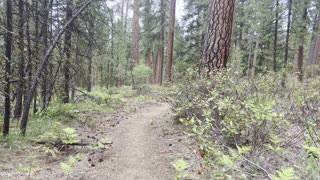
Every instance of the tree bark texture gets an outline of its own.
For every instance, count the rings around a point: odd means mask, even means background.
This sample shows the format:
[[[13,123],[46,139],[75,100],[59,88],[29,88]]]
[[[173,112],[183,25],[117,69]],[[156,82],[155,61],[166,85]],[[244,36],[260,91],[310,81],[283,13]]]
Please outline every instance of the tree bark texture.
[[[278,32],[279,16],[279,0],[276,0],[276,12],[275,21],[274,38],[274,42],[273,59],[273,71],[276,72],[277,68],[277,58],[278,42]]]
[[[316,17],[315,19],[314,30],[312,37],[311,46],[309,52],[309,64],[312,65],[319,64],[319,60],[320,42],[320,12]]]
[[[163,76],[163,72],[164,56],[164,34],[165,28],[164,30],[165,24],[165,19],[166,15],[165,10],[165,0],[161,0],[160,4],[161,18],[161,30],[159,36],[160,41],[160,45],[158,55],[158,61],[157,59],[158,65],[158,70],[157,83],[161,85],[162,85]]]
[[[207,29],[204,48],[203,57],[201,64],[201,72],[202,76],[209,78],[211,74],[220,69],[226,68],[228,59],[230,54],[230,50],[232,34],[235,5],[235,0],[209,0],[209,12],[207,24]]]
[[[70,89],[70,87],[69,87],[71,75],[70,76],[71,54],[71,47],[72,29],[72,22],[69,26],[68,24],[67,30],[66,28],[64,47],[64,51],[66,58],[64,66],[64,86],[63,103],[69,103],[70,99],[69,95]],[[68,2],[67,0],[66,15],[66,21],[70,20],[72,17],[72,12],[73,0],[69,0]]]
[[[19,0],[18,4],[19,14],[18,30],[19,38],[18,44],[19,52],[18,72],[19,80],[17,84],[16,91],[16,104],[14,112],[14,118],[18,118],[17,119],[21,117],[22,109],[23,98],[24,90],[24,80],[25,78],[24,73],[25,75],[24,68],[24,22],[24,4],[23,0]]]
[[[288,63],[289,49],[289,42],[290,36],[291,22],[292,6],[292,0],[288,0],[288,18],[287,23],[286,38],[285,49],[285,53],[284,66],[286,67]]]
[[[11,105],[10,92],[11,88],[10,87],[11,67],[12,47],[12,34],[13,30],[12,13],[12,2],[11,0],[7,0],[6,3],[6,30],[7,28],[5,39],[5,60],[6,58],[5,67],[5,96],[5,103],[3,131],[3,135],[6,136],[9,134],[10,120]]]
[[[140,0],[134,0],[134,7],[133,24],[133,57],[133,63],[136,64],[134,65],[139,64],[139,28],[139,18]]]
[[[177,0],[171,0],[170,7],[170,11],[169,34],[168,51],[168,56],[166,72],[166,80],[170,82],[171,80],[172,82],[172,69],[173,57],[174,39],[175,21],[176,2],[176,1]]]
[[[303,81],[304,74],[303,69],[304,51],[304,47],[305,37],[304,35],[307,28],[305,24],[301,24],[301,34],[299,38],[298,56],[297,69],[298,80],[301,82]],[[304,3],[303,11],[302,20],[303,23],[306,21],[308,13],[308,4],[307,0],[305,0]]]
[[[40,14],[42,18],[42,25],[41,29],[42,41],[42,52],[45,56],[48,45],[48,17],[49,13],[48,8],[48,0],[43,0],[42,3],[41,8],[41,12]],[[46,109],[47,101],[47,84],[48,84],[47,80],[48,72],[48,68],[46,67],[45,67],[43,72],[42,70],[43,76],[42,74],[41,91],[41,110],[45,110]]]

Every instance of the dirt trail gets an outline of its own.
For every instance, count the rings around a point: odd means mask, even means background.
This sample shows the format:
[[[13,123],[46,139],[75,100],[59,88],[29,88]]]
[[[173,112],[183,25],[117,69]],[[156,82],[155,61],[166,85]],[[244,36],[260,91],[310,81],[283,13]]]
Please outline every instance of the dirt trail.
[[[76,128],[79,134],[83,137],[90,137],[94,136],[96,140],[99,137],[113,137],[113,143],[111,147],[105,151],[101,150],[92,150],[87,147],[77,147],[66,154],[60,154],[58,158],[46,163],[39,159],[40,164],[35,166],[40,170],[32,174],[29,179],[68,180],[168,180],[175,180],[175,171],[171,163],[180,159],[186,160],[191,167],[187,170],[189,174],[197,174],[199,167],[197,161],[196,150],[190,144],[190,140],[183,133],[183,127],[175,122],[169,105],[164,103],[145,103],[137,105],[129,105],[112,115],[107,113],[97,114],[90,115],[95,120],[96,124],[95,129]],[[13,180],[28,179],[28,174],[17,171],[18,164],[17,164],[3,172],[0,172],[0,179]],[[69,156],[73,156],[78,153],[82,153],[86,155],[77,161],[72,168],[71,172],[67,174],[63,174],[59,163],[67,161]],[[27,157],[22,158],[22,155],[19,161],[24,162]],[[125,110],[129,107],[129,111]]]
[[[167,118],[171,118],[170,113],[170,106],[167,104],[148,104],[126,117],[113,129],[109,136],[113,137],[113,141],[114,143],[108,153],[108,158],[101,164],[92,171],[90,171],[85,177],[89,179],[114,180],[170,180],[175,178],[168,151],[172,146],[169,141],[171,140],[166,138],[166,128],[162,128],[171,124],[173,122]]]

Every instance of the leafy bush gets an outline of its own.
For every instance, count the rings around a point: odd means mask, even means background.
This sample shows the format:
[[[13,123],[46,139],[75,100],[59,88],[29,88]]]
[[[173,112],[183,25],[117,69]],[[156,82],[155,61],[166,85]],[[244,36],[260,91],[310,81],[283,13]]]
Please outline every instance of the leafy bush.
[[[140,64],[136,66],[135,66],[132,73],[133,75],[133,79],[134,77],[135,84],[139,86],[139,85],[147,83],[151,69],[147,66],[144,64]]]
[[[195,74],[192,70],[188,76],[181,83],[168,89],[165,94],[170,96],[167,100],[171,103],[179,121],[187,125],[190,136],[195,138],[199,146],[199,154],[204,160],[203,179],[224,179],[238,176],[244,179],[258,177],[271,177],[271,172],[277,178],[286,177],[290,178],[296,170],[301,177],[318,177],[311,172],[319,172],[319,167],[314,165],[320,163],[318,158],[310,159],[303,145],[308,145],[308,147],[317,146],[320,141],[318,134],[320,121],[320,79],[307,79],[303,85],[294,78],[296,77],[285,72],[276,74],[272,73],[258,76],[253,79],[242,77],[234,69],[225,72],[216,74],[210,81],[200,80],[194,80]],[[305,166],[294,169],[284,169],[283,167],[294,167],[300,161],[306,161]],[[300,129],[302,131],[291,133],[296,129]],[[279,159],[276,163],[270,159]],[[297,153],[296,146],[301,147]],[[276,172],[279,168],[285,170]]]

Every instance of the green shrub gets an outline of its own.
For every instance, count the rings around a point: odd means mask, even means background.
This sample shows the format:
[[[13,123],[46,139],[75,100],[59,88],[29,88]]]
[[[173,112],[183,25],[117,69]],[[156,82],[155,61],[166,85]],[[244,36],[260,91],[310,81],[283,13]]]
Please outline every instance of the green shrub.
[[[144,64],[140,64],[136,66],[135,66],[132,73],[133,75],[134,80],[136,85],[139,86],[139,85],[147,83],[151,69],[147,66]]]
[[[302,177],[311,177],[312,172],[320,171],[306,156],[298,156],[299,153],[303,155],[305,150],[301,144],[298,155],[292,143],[299,143],[306,144],[310,147],[315,146],[320,142],[319,134],[320,110],[320,78],[306,79],[304,83],[298,82],[295,76],[287,73],[270,73],[263,75],[259,75],[254,78],[241,77],[236,70],[232,69],[222,73],[218,73],[208,81],[204,80],[194,80],[194,73],[190,73],[189,77],[185,77],[180,83],[166,90],[167,101],[170,102],[180,121],[187,125],[187,131],[191,137],[195,138],[199,148],[199,154],[204,160],[203,179],[226,179],[239,176],[244,179],[255,177],[247,175],[249,174],[267,177],[271,174],[278,174],[273,177],[279,178],[286,177],[290,178],[294,171]],[[287,142],[290,130],[295,128],[304,129],[306,131],[289,138],[297,138],[296,136],[305,136],[299,141]],[[278,158],[290,159],[289,164],[286,159],[271,165],[265,159],[280,159]],[[305,161],[307,165],[287,171],[284,167],[295,167],[301,161]],[[312,159],[319,164],[319,159]],[[285,169],[277,172],[278,169]],[[243,166],[250,168],[241,168]]]

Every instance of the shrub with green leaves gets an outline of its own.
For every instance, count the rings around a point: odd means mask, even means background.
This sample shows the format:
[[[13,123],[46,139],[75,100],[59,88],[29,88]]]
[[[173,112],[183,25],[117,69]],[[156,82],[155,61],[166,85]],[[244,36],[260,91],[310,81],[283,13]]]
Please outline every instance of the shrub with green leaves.
[[[134,80],[136,85],[139,85],[147,83],[149,75],[151,71],[151,69],[147,66],[144,64],[140,64],[136,66],[135,66],[132,73],[133,75]]]
[[[239,179],[250,179],[258,176],[267,178],[274,174],[274,179],[284,178],[291,179],[292,175],[312,178],[317,177],[314,172],[319,171],[319,167],[314,165],[320,164],[319,159],[304,156],[306,149],[302,147],[307,143],[308,147],[316,147],[320,141],[318,134],[320,121],[320,78],[306,79],[304,83],[298,82],[293,75],[286,73],[270,73],[262,75],[258,75],[254,78],[243,77],[232,69],[224,72],[218,73],[208,81],[196,79],[192,72],[178,84],[169,88],[165,92],[180,122],[186,124],[189,135],[197,141],[199,148],[199,155],[204,159],[203,178],[210,179],[226,179],[234,177],[242,177]],[[302,161],[306,162],[304,166],[292,169],[288,167],[294,167]],[[290,132],[299,128],[301,132]],[[316,154],[314,150],[312,154],[308,148],[309,155]],[[276,163],[271,159],[279,159]],[[298,153],[296,146],[300,147]]]

